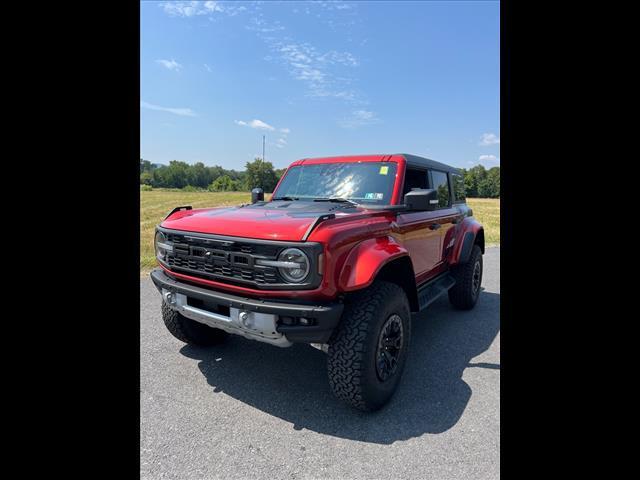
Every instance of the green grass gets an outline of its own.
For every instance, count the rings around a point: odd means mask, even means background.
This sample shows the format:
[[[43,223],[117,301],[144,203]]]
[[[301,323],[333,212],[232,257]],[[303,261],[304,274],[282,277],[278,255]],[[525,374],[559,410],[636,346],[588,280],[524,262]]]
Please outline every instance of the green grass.
[[[155,226],[159,224],[169,211],[179,205],[190,205],[195,208],[236,205],[250,202],[250,192],[185,192],[180,190],[166,189],[155,189],[151,191],[140,191],[140,237],[141,241],[140,256],[140,269],[143,274],[150,271],[156,264],[153,248],[153,238]],[[487,245],[498,245],[500,241],[500,199],[468,199],[467,203],[473,209],[474,217],[484,225],[485,231],[485,241]],[[264,195],[267,200],[269,195]]]
[[[473,211],[473,216],[483,225],[485,233],[485,243],[487,246],[500,244],[500,199],[469,198],[466,203]]]

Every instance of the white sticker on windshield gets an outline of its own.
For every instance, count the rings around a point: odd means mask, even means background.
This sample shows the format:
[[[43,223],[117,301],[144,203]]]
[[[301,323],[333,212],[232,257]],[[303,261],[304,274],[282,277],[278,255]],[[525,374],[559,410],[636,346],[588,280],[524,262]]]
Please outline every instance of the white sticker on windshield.
[[[365,199],[382,200],[384,195],[382,194],[384,193],[366,193],[365,195]]]

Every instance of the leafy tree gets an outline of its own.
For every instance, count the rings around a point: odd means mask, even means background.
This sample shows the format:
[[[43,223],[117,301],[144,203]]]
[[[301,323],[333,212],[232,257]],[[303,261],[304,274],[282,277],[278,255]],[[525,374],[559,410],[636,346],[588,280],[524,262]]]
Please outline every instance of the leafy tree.
[[[287,168],[284,168],[280,169],[276,169],[275,172],[276,176],[278,180],[278,182],[284,173],[285,173],[286,169]]]
[[[192,186],[201,188],[205,188],[211,183],[212,179],[211,172],[209,168],[205,167],[202,162],[198,162],[193,165],[188,167],[187,172],[187,184]]]
[[[484,197],[491,198],[500,198],[500,167],[493,167],[488,170],[485,178],[481,184],[479,188],[479,194]]]
[[[500,167],[496,166],[488,170],[482,165],[478,165],[468,170],[461,169],[461,173],[463,174],[465,189],[467,197],[500,198]]]
[[[488,177],[492,179],[492,182],[494,186],[494,191],[497,196],[501,195],[500,194],[500,168],[501,167],[497,166],[496,167],[492,167],[488,172]]]
[[[211,191],[217,191],[215,192],[224,191],[234,191],[238,189],[238,185],[236,181],[232,180],[229,175],[222,175],[215,180],[209,185],[208,189]]]
[[[169,166],[159,168],[154,171],[154,187],[183,188],[188,184],[187,177],[187,172],[190,166],[187,163],[174,160],[170,162]]]
[[[149,171],[142,171],[140,175],[140,184],[148,185],[152,185],[153,177],[152,173]]]
[[[145,172],[151,172],[154,168],[152,163],[150,161],[141,159],[140,157],[140,172],[141,174]]]
[[[208,167],[210,178],[210,182],[213,181],[219,177],[226,174],[226,172],[224,168],[220,166],[216,165],[214,166]]]
[[[266,162],[257,156],[253,162],[246,162],[246,171],[244,184],[246,189],[250,190],[256,187],[260,187],[266,192],[272,192],[276,185],[278,179],[271,162]]]

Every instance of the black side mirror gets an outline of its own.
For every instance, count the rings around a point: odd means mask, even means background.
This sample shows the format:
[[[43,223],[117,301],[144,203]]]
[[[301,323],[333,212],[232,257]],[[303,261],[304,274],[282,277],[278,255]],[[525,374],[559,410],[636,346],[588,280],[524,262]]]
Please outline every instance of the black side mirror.
[[[404,203],[409,211],[428,211],[437,210],[439,201],[437,189],[414,189],[406,194],[405,193]]]
[[[253,204],[259,201],[264,201],[264,193],[263,189],[257,187],[251,190],[251,203]]]

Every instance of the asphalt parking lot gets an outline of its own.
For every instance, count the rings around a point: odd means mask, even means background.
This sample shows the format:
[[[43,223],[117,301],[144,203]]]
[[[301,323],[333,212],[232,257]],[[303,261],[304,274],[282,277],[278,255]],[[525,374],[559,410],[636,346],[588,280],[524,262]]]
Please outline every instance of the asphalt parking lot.
[[[222,346],[206,349],[187,346],[167,333],[160,315],[160,295],[148,278],[141,279],[140,436],[141,479],[179,478],[371,478],[498,479],[500,437],[500,319],[499,248],[488,248],[484,257],[483,292],[475,309],[466,313],[451,309],[446,295],[414,318],[410,356],[401,384],[391,403],[380,412],[364,415],[332,397],[326,376],[325,353],[308,345],[297,345],[284,349],[234,336]]]

